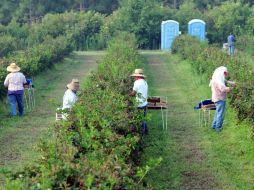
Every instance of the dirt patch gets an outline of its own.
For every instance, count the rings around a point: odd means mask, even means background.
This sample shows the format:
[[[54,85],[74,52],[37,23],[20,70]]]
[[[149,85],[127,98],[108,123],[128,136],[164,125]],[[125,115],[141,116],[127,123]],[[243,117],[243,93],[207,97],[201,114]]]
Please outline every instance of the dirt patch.
[[[159,65],[161,63],[154,61],[153,62],[149,62],[148,64],[155,65]]]
[[[6,163],[14,161],[19,159],[21,154],[17,152],[10,152],[4,153],[6,152],[1,152],[1,156],[2,154],[4,155],[2,159],[0,161],[0,166],[5,166],[6,164]]]
[[[154,56],[151,56],[149,59],[149,61],[147,63],[151,65],[160,65],[161,63],[160,59]]]
[[[215,183],[215,181],[214,177],[213,177],[204,171],[204,173],[197,172],[183,171],[181,174],[183,179],[182,184],[183,189],[188,190],[203,190],[210,189],[208,190],[217,189],[215,188],[219,185]]]
[[[14,139],[16,135],[12,133],[5,135],[4,138],[0,139],[0,156],[1,154],[0,162],[0,166],[4,166],[5,165],[9,162],[11,162],[15,160],[18,160],[20,156],[20,154],[18,150],[16,148],[14,149],[11,147],[13,139]],[[4,147],[8,146],[7,147],[9,148],[2,148]]]
[[[200,151],[199,151],[195,148],[191,149],[193,150],[189,149],[188,152],[188,153],[189,154],[185,155],[186,162],[190,163],[191,164],[194,160],[195,164],[197,162],[203,163],[201,162],[205,160],[205,155]],[[196,159],[193,159],[194,158]]]

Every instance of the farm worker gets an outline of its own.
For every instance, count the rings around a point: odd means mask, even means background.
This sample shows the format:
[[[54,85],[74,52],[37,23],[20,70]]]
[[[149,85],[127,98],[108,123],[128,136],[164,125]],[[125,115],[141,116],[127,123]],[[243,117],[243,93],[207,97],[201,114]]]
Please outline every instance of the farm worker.
[[[78,99],[77,95],[77,91],[78,91],[80,87],[79,80],[77,79],[72,79],[72,81],[66,86],[67,90],[65,92],[63,99],[63,109],[71,109],[74,104]]]
[[[216,130],[216,132],[220,132],[221,131],[224,118],[225,114],[226,98],[227,93],[231,92],[232,89],[231,88],[226,86],[225,84],[226,80],[225,81],[225,76],[228,76],[228,72],[226,67],[222,66],[220,66],[215,70],[213,74],[212,79],[209,86],[211,86],[212,96],[212,101],[215,103],[216,107],[216,111],[212,124],[212,128]]]
[[[130,96],[136,96],[137,105],[138,109],[143,110],[144,112],[144,117],[146,116],[147,108],[148,87],[148,85],[145,79],[147,77],[143,74],[143,70],[141,69],[135,69],[134,73],[130,76],[135,77],[135,80],[132,92],[131,91]],[[147,125],[145,120],[143,120],[142,123],[141,127],[142,129],[142,134],[147,134],[148,132],[148,130]]]
[[[235,45],[234,47],[235,38],[233,34],[231,32],[230,34],[227,38],[228,45],[229,49],[229,55],[234,55],[234,51]]]
[[[18,67],[15,63],[11,63],[7,68],[7,71],[10,72],[6,77],[4,82],[4,86],[7,87],[8,87],[8,98],[10,106],[10,114],[11,116],[15,116],[17,115],[16,108],[16,104],[18,104],[19,117],[20,116],[22,116],[24,108],[23,107],[23,97],[24,89],[23,85],[27,83],[25,76],[20,72],[20,67]]]
[[[79,90],[80,86],[79,80],[77,79],[72,79],[72,80],[69,84],[68,83],[66,87],[67,89],[63,97],[63,105],[62,109],[67,111],[68,112],[69,112],[75,103],[78,99],[77,92]],[[66,119],[67,115],[68,114],[63,114],[63,118]]]

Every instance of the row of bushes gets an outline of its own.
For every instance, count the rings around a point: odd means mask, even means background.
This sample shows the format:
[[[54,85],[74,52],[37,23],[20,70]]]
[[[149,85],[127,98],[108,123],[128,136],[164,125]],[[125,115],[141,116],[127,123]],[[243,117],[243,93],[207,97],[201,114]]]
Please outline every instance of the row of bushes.
[[[16,48],[15,43],[16,45],[16,39],[9,35],[4,35],[6,36],[0,36],[0,57],[2,57],[9,54],[11,52],[15,50]]]
[[[69,120],[56,124],[53,129],[53,140],[43,141],[40,146],[42,153],[41,159],[35,165],[25,168],[23,171],[13,174],[6,184],[6,190],[25,189],[104,189],[144,189],[137,183],[145,174],[142,169],[137,168],[135,160],[138,160],[137,148],[140,142],[140,136],[139,127],[142,117],[135,105],[134,99],[128,96],[132,83],[130,75],[140,60],[133,35],[122,35],[110,43],[106,56],[100,62],[98,71],[91,74],[79,96],[79,100],[70,116]]]
[[[16,51],[24,50],[28,48],[41,43],[50,36],[50,37],[55,38],[59,36],[72,36],[72,42],[76,50],[80,50],[84,49],[88,41],[94,40],[96,34],[100,32],[101,25],[103,24],[104,16],[98,13],[93,12],[89,11],[90,12],[71,12],[59,14],[48,14],[39,22],[30,24],[21,24],[13,20],[8,26],[4,26],[0,25],[0,33],[2,37],[0,39],[0,43],[6,39],[6,42],[10,41],[10,37],[15,40],[12,49],[8,48],[9,51],[4,54],[0,54],[0,57],[4,56],[11,52]],[[0,53],[4,50],[8,44],[2,43],[3,46],[0,47]],[[101,39],[99,35],[96,39],[97,40]]]
[[[49,67],[54,63],[58,62],[65,56],[70,53],[73,49],[71,41],[71,39],[69,39],[64,36],[60,36],[56,38],[51,38],[41,44],[34,45],[33,47],[21,52],[17,52],[15,55],[13,54],[1,60],[0,75],[0,83],[3,84],[3,82],[7,74],[6,67],[12,62],[14,62],[18,64],[21,68],[23,73],[28,77],[34,76],[34,75],[43,70],[44,70]],[[6,90],[3,85],[0,85],[0,96],[3,96],[6,92]]]
[[[86,43],[81,40],[84,39],[89,39],[89,36],[95,35],[98,33],[102,20],[102,16],[93,12],[89,12],[85,13],[67,13],[55,15],[50,14],[44,17],[41,23],[36,23],[28,30],[23,31],[29,31],[29,35],[22,35],[27,37],[24,39],[17,40],[20,34],[19,33],[24,26],[20,26],[14,27],[15,24],[11,23],[12,27],[8,32],[13,35],[6,34],[0,37],[0,44],[4,44],[0,48],[0,65],[0,82],[2,85],[6,75],[7,75],[6,68],[11,62],[16,62],[21,67],[22,71],[26,76],[30,77],[58,62],[65,56],[75,49],[76,45]],[[16,51],[20,41],[27,41],[29,46],[20,51]],[[0,98],[6,93],[6,89],[0,84]],[[6,32],[2,27],[0,33]]]
[[[229,71],[231,80],[236,81],[236,85],[233,90],[230,94],[230,103],[235,109],[240,120],[244,120],[245,119],[254,122],[254,85],[253,66],[250,61],[246,57],[241,51],[238,51],[237,55],[233,57],[230,57],[227,52],[225,52],[221,49],[214,47],[209,46],[205,42],[201,42],[197,39],[189,36],[182,35],[176,39],[174,43],[172,48],[172,52],[179,54],[183,58],[189,60],[197,73],[205,75],[207,79],[208,85],[213,73],[216,68],[223,65],[227,67]]]

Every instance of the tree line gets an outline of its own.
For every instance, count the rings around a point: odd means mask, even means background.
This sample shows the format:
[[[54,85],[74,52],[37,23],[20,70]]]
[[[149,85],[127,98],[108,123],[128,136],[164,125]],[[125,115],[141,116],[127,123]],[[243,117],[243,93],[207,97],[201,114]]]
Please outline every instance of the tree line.
[[[62,13],[66,11],[75,10],[93,10],[105,14],[110,14],[114,11],[118,9],[122,3],[127,1],[121,0],[57,0],[53,1],[47,0],[2,0],[0,3],[0,23],[6,25],[13,19],[19,20],[20,22],[24,22],[28,20],[32,20],[45,15],[48,13]],[[237,0],[232,1],[224,0],[156,0],[155,2],[162,6],[171,8],[175,9],[179,9],[181,5],[191,2],[194,3],[195,7],[202,11],[206,10],[212,7],[219,6],[225,2],[239,2],[242,4],[247,4],[251,6],[254,4],[254,0],[241,0],[237,1]],[[143,0],[144,4],[147,1]]]
[[[75,47],[80,50],[91,49],[100,49],[106,47],[106,42],[120,31],[123,31],[135,34],[138,41],[138,47],[142,49],[160,49],[160,25],[163,20],[177,20],[180,24],[180,29],[183,34],[187,33],[187,25],[189,20],[197,18],[206,21],[207,38],[209,43],[215,43],[220,44],[225,42],[227,35],[232,31],[237,37],[245,35],[252,36],[254,32],[254,13],[253,0],[160,0],[71,0],[59,0],[55,1],[43,0],[2,0],[0,3],[0,35],[8,35],[8,40],[7,44],[11,45],[5,50],[13,49],[17,50],[26,48],[31,42],[28,41],[30,34],[35,35],[36,31],[31,32],[31,28],[43,22],[45,16],[49,20],[49,15],[54,15],[74,12],[78,13],[92,11],[97,12],[102,15],[103,19],[98,29],[101,35],[85,34],[89,36],[80,35],[79,39],[83,42],[85,38],[86,43],[81,43]],[[15,42],[20,42],[17,44],[10,43],[11,37],[15,38]],[[62,24],[58,22],[56,26],[46,26],[51,29]]]
[[[20,22],[28,22],[36,19],[37,18],[42,17],[48,13],[62,13],[68,11],[74,10],[78,11],[83,10],[93,10],[105,14],[109,14],[113,11],[118,8],[118,0],[53,0],[55,1],[49,0],[1,0],[0,5],[0,23],[6,25],[13,19],[17,20]]]

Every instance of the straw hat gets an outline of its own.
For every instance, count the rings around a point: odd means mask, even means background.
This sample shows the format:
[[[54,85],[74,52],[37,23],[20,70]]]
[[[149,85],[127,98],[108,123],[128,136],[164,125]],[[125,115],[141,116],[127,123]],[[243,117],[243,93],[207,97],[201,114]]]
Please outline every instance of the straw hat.
[[[79,90],[80,84],[78,79],[72,79],[71,83],[67,84],[67,88],[71,90],[75,91]]]
[[[147,77],[143,74],[143,70],[141,69],[135,69],[134,73],[130,76],[137,77],[142,77],[146,78]]]
[[[7,71],[10,72],[16,72],[20,71],[20,67],[17,66],[16,63],[12,63],[7,67]]]

